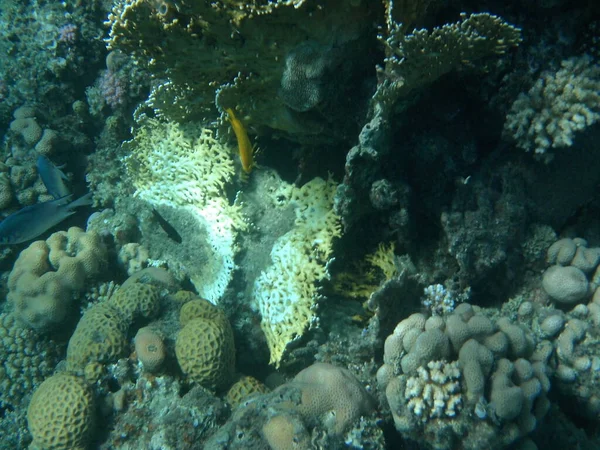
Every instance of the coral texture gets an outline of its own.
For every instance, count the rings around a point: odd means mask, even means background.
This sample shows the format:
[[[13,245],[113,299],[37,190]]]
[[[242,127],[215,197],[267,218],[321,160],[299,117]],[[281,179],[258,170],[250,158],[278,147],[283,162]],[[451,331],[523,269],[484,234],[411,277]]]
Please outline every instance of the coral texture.
[[[215,390],[227,387],[232,380],[235,364],[235,350],[233,334],[229,321],[214,314],[213,318],[197,317],[187,322],[179,332],[176,339],[175,350],[178,362],[182,370],[191,380],[209,389]]]
[[[49,378],[41,384],[34,394],[28,409],[28,419],[29,429],[34,438],[31,449],[58,450],[68,449],[77,450],[83,450],[87,447],[93,431],[95,408],[92,392],[81,378],[67,373],[59,373]]]
[[[333,240],[341,234],[338,216],[332,211],[335,186],[333,182],[317,178],[306,184],[301,188],[292,190],[286,203],[294,205],[296,217],[293,229],[278,239],[271,250],[271,265],[264,270],[254,282],[252,305],[261,315],[261,327],[265,334],[270,351],[270,362],[278,366],[281,362],[288,344],[300,338],[309,327],[315,323],[316,319],[314,308],[320,296],[317,283],[328,278],[327,263],[331,260]]]

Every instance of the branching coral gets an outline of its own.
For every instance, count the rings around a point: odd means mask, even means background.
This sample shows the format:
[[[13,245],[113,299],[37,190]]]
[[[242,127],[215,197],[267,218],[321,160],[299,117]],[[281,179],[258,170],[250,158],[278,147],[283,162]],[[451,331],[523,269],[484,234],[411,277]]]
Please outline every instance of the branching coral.
[[[590,57],[585,55],[562,61],[560,69],[553,73],[549,72],[544,74],[527,93],[521,93],[508,112],[505,128],[505,134],[513,138],[519,147],[527,151],[533,151],[547,159],[549,155],[544,155],[551,148],[571,147],[576,134],[600,120],[600,66]]]

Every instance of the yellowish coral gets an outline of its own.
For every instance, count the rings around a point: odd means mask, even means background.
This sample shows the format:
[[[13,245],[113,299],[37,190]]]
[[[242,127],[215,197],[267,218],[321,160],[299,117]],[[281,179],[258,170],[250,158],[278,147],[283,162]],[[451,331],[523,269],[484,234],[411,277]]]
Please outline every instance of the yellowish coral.
[[[190,380],[198,383],[206,388],[215,390],[226,387],[231,381],[235,367],[235,351],[233,333],[229,322],[223,322],[219,320],[211,320],[203,318],[196,318],[187,323],[178,334],[175,347],[177,360],[183,372],[188,376]]]
[[[85,312],[78,324],[69,342],[67,350],[67,366],[69,370],[82,374],[87,373],[94,377],[99,376],[102,369],[100,365],[112,362],[122,356],[127,349],[128,343],[126,334],[130,323],[122,316],[120,312],[106,303],[100,303],[93,306]]]
[[[333,239],[341,235],[341,228],[338,217],[333,210],[333,197],[336,186],[334,182],[316,178],[298,189],[292,189],[289,201],[295,207],[296,217],[293,229],[278,239],[271,250],[271,265],[266,268],[254,282],[252,305],[261,315],[261,328],[265,334],[270,351],[270,363],[279,366],[287,346],[302,336],[308,327],[314,324],[316,320],[314,309],[320,296],[317,284],[329,277],[327,263],[331,260]]]
[[[229,322],[223,310],[214,305],[206,300],[199,297],[195,297],[183,305],[180,311],[180,323],[183,328],[192,320],[198,318],[202,318],[207,320],[225,322]]]
[[[203,259],[202,264],[195,265],[187,274],[201,296],[216,304],[231,280],[235,267],[234,258],[237,248],[235,241],[237,231],[246,228],[239,205],[229,203],[224,189],[234,176],[235,171],[230,149],[220,144],[214,137],[212,131],[194,124],[182,125],[172,122],[164,123],[148,118],[135,133],[134,138],[123,146],[131,152],[125,161],[132,182],[136,189],[135,195],[146,201],[154,208],[163,205],[180,210],[185,210],[193,221],[206,232],[206,247],[197,251]],[[172,265],[178,265],[179,261],[167,261]]]
[[[265,385],[255,378],[250,376],[243,376],[232,385],[227,393],[226,398],[227,400],[233,408],[237,407],[241,402],[251,395],[256,394],[261,394],[269,392],[269,390]]]
[[[123,286],[116,291],[108,300],[108,304],[121,313],[122,319],[131,323],[134,319],[141,318],[148,319],[153,317],[158,312],[159,306],[159,291],[155,286],[147,284],[134,282]]]
[[[390,280],[398,274],[398,269],[395,263],[395,245],[393,241],[392,243],[386,244],[380,243],[376,251],[372,254],[368,255],[366,259],[371,265],[379,268],[384,275],[386,280]]]
[[[9,292],[7,298],[15,306],[15,316],[22,322],[31,328],[42,329],[58,325],[66,318],[74,298],[78,296],[88,281],[99,275],[106,262],[107,251],[96,232],[85,232],[75,226],[66,231],[55,232],[45,241],[36,241],[20,254],[9,276],[8,283]]]
[[[44,381],[35,392],[29,405],[27,413],[28,426],[33,438],[30,449],[57,450],[81,450],[86,449],[93,431],[94,419],[94,409],[93,394],[81,378],[67,373],[59,373]]]

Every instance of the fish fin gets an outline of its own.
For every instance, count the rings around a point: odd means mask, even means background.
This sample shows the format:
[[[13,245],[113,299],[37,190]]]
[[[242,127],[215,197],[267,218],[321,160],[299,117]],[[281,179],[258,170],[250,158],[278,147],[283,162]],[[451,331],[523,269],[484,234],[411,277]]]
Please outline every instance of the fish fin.
[[[67,205],[67,209],[70,210],[81,206],[92,205],[93,203],[92,194],[91,192],[87,194],[70,203]],[[71,198],[72,195],[67,196]]]
[[[52,201],[54,202],[58,205],[65,205],[71,202],[73,195],[71,194],[69,194],[64,196],[56,198]]]

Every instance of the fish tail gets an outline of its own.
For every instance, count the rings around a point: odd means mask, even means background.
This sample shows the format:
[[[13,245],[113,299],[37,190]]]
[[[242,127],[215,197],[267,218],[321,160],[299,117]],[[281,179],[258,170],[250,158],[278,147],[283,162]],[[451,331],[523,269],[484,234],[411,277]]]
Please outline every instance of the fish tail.
[[[70,210],[81,206],[92,205],[93,201],[92,197],[92,193],[91,192],[79,198],[72,202],[67,205],[67,209]]]

